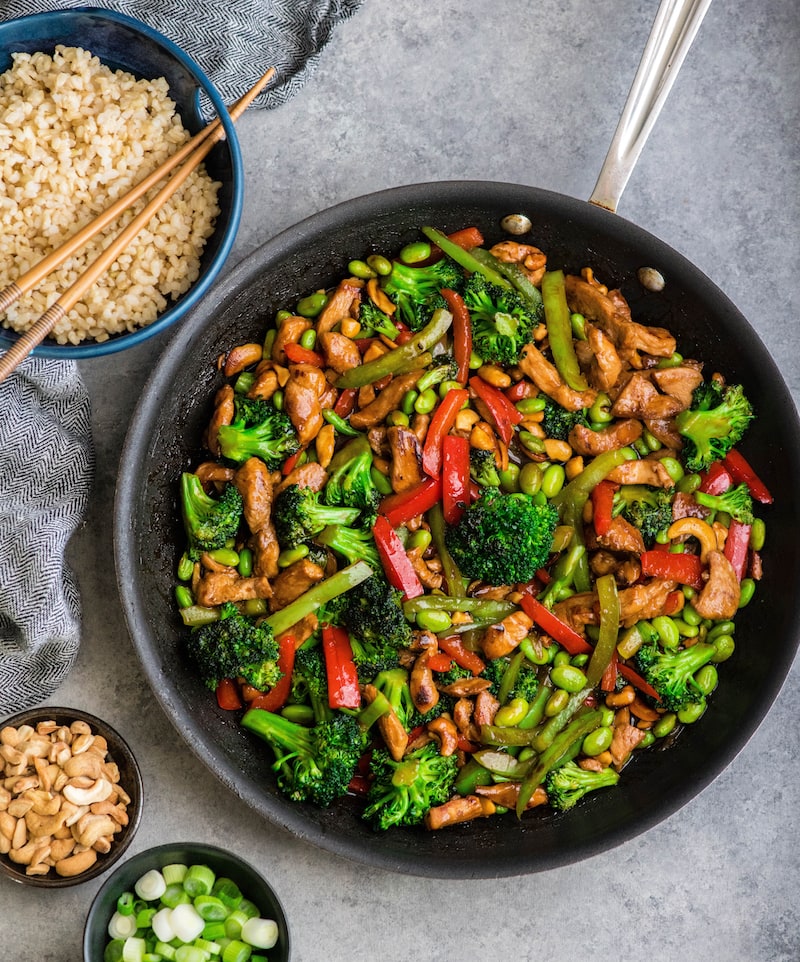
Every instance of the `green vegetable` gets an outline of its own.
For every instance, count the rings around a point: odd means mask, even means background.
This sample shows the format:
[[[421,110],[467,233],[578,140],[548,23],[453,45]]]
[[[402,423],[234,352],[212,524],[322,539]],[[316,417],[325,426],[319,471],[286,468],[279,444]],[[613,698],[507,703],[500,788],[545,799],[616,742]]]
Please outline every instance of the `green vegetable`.
[[[292,423],[287,414],[279,410],[270,402],[236,395],[234,401],[234,418],[231,424],[221,426],[218,431],[218,440],[223,456],[238,463],[243,463],[253,456],[261,458],[270,470],[277,470],[286,459],[299,449],[299,442]]]
[[[724,457],[741,439],[754,416],[752,407],[741,385],[731,385],[724,387],[714,380],[700,384],[694,391],[690,408],[675,416],[675,426],[684,439],[681,458],[687,471],[696,472],[706,469],[715,461]]]
[[[645,485],[622,485],[615,494],[613,511],[615,515],[620,514],[641,533],[646,547],[651,548],[660,535],[669,527],[673,520],[672,506],[675,492],[671,489],[657,488]]]
[[[659,693],[661,705],[672,711],[679,711],[689,704],[700,701],[704,693],[693,677],[696,672],[714,658],[716,650],[713,644],[701,643],[675,651],[663,651],[654,641],[640,647],[636,655],[636,664],[645,679]]]
[[[550,772],[545,781],[545,786],[551,806],[561,811],[570,809],[586,794],[601,788],[616,785],[620,776],[613,768],[606,768],[599,771],[586,771],[573,761],[569,761],[562,766]]]
[[[586,409],[580,408],[574,411],[570,411],[563,407],[551,398],[545,398],[541,425],[547,437],[564,441],[568,439],[571,430],[577,425],[588,425]]]
[[[238,531],[243,513],[243,504],[241,495],[233,484],[226,484],[220,496],[215,498],[206,493],[198,476],[185,471],[181,476],[180,495],[180,505],[188,544],[187,555],[195,561],[204,552],[222,547],[228,539],[234,537]]]
[[[463,296],[471,318],[473,348],[485,362],[512,365],[518,361],[523,348],[531,339],[533,330],[539,320],[516,290],[491,284],[482,273],[473,273],[464,286]]]
[[[464,273],[452,260],[444,258],[434,263],[426,266],[410,266],[398,261],[393,264],[392,272],[382,282],[383,290],[396,306],[396,316],[413,331],[419,331],[429,323],[435,311],[447,307],[440,291],[445,288],[461,291],[464,285]]]
[[[320,493],[309,488],[294,484],[283,489],[275,499],[273,506],[273,519],[277,536],[282,547],[290,548],[317,535],[328,525],[350,525],[358,519],[361,511],[357,508],[334,506],[323,503]]]
[[[542,278],[541,289],[550,348],[556,368],[563,379],[570,388],[577,391],[585,391],[588,385],[580,369],[574,346],[570,316],[566,298],[564,273],[560,270],[546,272]]]
[[[727,513],[741,523],[750,525],[754,523],[753,506],[753,500],[746,482],[729,487],[723,494],[713,495],[698,491],[694,493],[695,500],[701,505],[715,511]]]

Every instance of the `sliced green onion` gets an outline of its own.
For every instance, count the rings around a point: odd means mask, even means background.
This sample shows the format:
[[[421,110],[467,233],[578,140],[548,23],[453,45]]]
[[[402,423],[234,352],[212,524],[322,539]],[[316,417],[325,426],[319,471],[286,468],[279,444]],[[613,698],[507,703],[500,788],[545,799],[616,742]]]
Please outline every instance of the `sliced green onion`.
[[[176,951],[174,947],[167,943],[159,940],[154,944],[154,952],[167,962],[173,962],[175,959]]]
[[[125,940],[122,952],[122,962],[143,962],[144,957],[146,950],[146,943],[144,939],[139,937],[130,937]]]
[[[278,940],[279,932],[277,924],[274,920],[257,917],[246,920],[248,921],[242,926],[241,939],[250,945],[262,949],[269,949],[275,946]]]
[[[168,907],[164,907],[156,912],[151,921],[151,927],[153,932],[158,940],[163,943],[170,943],[175,937],[175,933],[171,917],[172,910]]]
[[[212,890],[212,895],[219,899],[231,910],[236,908],[242,900],[242,894],[238,886],[231,879],[224,877],[219,877],[216,881]]]
[[[202,865],[193,865],[189,869],[183,881],[184,890],[193,898],[202,895],[208,895],[212,890],[216,878],[215,874],[208,866]]]
[[[167,888],[165,880],[161,872],[155,869],[151,869],[137,880],[134,887],[137,895],[141,898],[147,901],[152,901],[161,898]]]
[[[194,945],[185,944],[177,947],[175,951],[175,962],[207,962],[211,957],[211,953]]]
[[[239,939],[243,927],[250,917],[247,913],[237,909],[232,912],[225,921],[225,933],[227,938],[234,939]]]
[[[221,957],[222,962],[248,962],[252,953],[251,947],[245,943],[239,940],[233,939],[224,947]]]
[[[126,891],[119,896],[117,903],[117,910],[119,914],[124,916],[133,914],[134,908],[134,896],[132,892]]]
[[[120,939],[124,940],[134,935],[136,931],[136,920],[133,914],[123,915],[119,911],[115,911],[109,922],[108,929],[108,934],[111,939]]]
[[[212,895],[207,895],[203,894],[196,897],[194,901],[194,906],[200,916],[207,922],[215,922],[224,920],[229,914],[230,910],[220,899]]]
[[[204,921],[192,904],[186,903],[178,905],[171,910],[170,920],[175,933],[175,937],[186,943],[190,943],[200,936],[204,928]]]

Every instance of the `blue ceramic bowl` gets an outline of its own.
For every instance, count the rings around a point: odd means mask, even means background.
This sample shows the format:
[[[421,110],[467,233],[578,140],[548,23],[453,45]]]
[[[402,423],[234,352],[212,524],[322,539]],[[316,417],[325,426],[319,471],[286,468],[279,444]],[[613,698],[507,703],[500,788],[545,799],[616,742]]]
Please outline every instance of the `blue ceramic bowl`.
[[[0,72],[10,69],[13,52],[52,52],[57,45],[78,46],[88,50],[112,69],[122,69],[140,78],[165,77],[184,126],[193,134],[208,122],[204,108],[222,118],[226,138],[214,147],[205,162],[210,175],[222,185],[217,199],[221,212],[217,219],[214,233],[207,241],[201,262],[200,275],[190,289],[164,311],[153,323],[134,332],[115,335],[105,342],[87,341],[78,345],[60,345],[48,339],[33,351],[34,355],[67,359],[78,359],[102,356],[136,345],[168,328],[201,300],[219,273],[231,250],[240,222],[243,202],[244,182],[242,159],[235,128],[218,93],[200,67],[173,42],[138,20],[110,11],[89,7],[36,14],[0,24]],[[0,327],[0,349],[8,349],[20,335]]]

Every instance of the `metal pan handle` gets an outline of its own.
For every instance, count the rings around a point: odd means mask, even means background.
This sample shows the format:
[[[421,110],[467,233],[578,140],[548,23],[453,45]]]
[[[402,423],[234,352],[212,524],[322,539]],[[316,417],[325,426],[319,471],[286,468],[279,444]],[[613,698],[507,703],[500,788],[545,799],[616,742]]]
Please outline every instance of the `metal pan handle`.
[[[658,10],[643,54],[614,135],[589,202],[615,212],[622,194],[639,156],[671,89],[672,85],[712,0],[662,0]]]

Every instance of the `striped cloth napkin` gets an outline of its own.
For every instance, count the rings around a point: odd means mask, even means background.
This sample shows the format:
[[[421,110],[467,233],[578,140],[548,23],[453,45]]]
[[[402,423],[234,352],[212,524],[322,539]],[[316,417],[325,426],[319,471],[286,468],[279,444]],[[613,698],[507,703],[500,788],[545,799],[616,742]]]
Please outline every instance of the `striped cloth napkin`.
[[[76,363],[32,357],[0,385],[0,716],[44,702],[59,686],[72,667],[79,648],[81,625],[80,597],[73,576],[65,561],[65,547],[84,515],[92,486],[94,466],[89,398]],[[107,0],[102,7],[137,18],[159,31],[187,51],[211,79],[226,102],[235,101],[252,86],[268,66],[275,66],[278,79],[255,101],[256,106],[275,107],[289,99],[308,78],[317,56],[329,39],[336,24],[358,10],[362,0],[192,0]],[[84,4],[54,0],[4,0],[0,5],[0,21]]]

